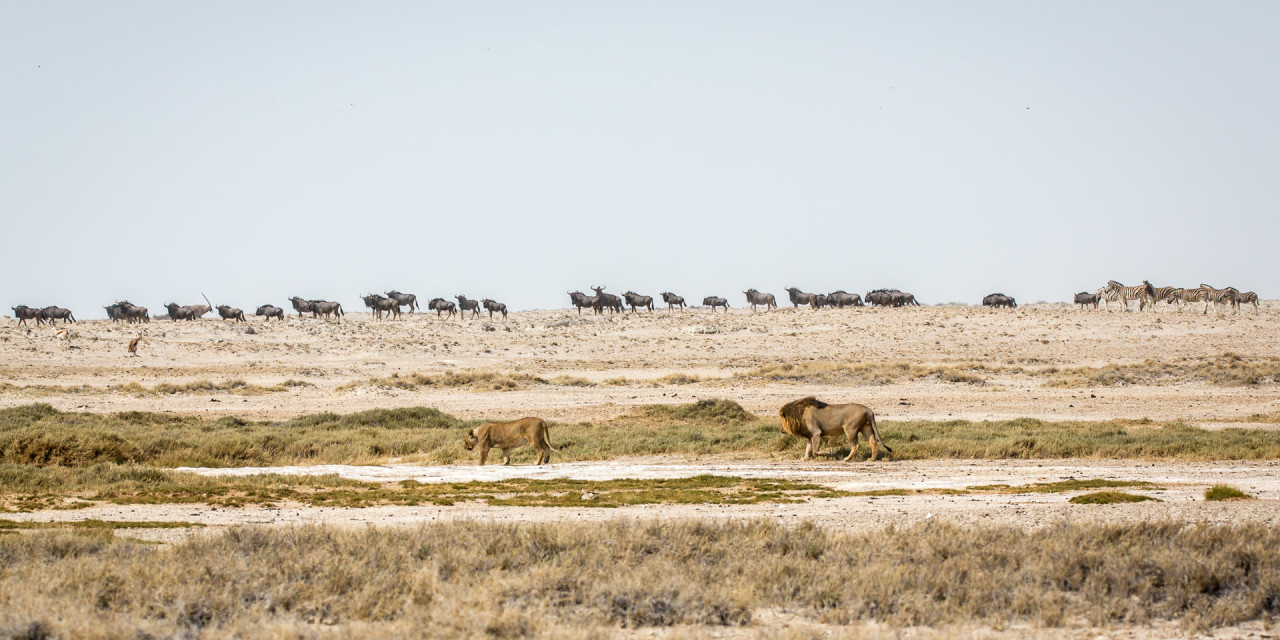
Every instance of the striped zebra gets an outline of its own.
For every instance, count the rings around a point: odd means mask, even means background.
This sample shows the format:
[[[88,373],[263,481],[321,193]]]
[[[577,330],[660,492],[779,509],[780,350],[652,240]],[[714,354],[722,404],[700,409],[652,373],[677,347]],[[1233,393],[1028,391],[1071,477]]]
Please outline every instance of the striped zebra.
[[[1258,299],[1256,292],[1250,291],[1239,293],[1237,300],[1239,305],[1252,304],[1255,308],[1255,313],[1260,313],[1260,309]]]
[[[1153,304],[1163,301],[1171,305],[1173,305],[1178,301],[1174,294],[1179,289],[1169,286],[1164,287],[1157,287],[1153,288]]]
[[[1121,294],[1118,290],[1106,287],[1098,289],[1095,295],[1102,302],[1104,311],[1109,309],[1109,302],[1120,302],[1121,298]]]
[[[1147,304],[1151,304],[1153,311],[1155,302],[1154,295],[1154,288],[1148,281],[1144,280],[1143,285],[1127,286],[1111,279],[1108,283],[1106,288],[1119,293],[1119,299],[1125,311],[1128,311],[1128,300],[1138,300],[1140,304],[1140,311],[1144,310]]]
[[[1177,306],[1180,312],[1183,303],[1186,290],[1183,288],[1174,288],[1168,295],[1167,302]]]
[[[1183,303],[1189,305],[1196,302],[1205,302],[1205,313],[1207,313],[1209,299],[1207,290],[1203,288],[1198,288],[1194,289],[1183,289],[1180,298]]]
[[[1233,287],[1228,287],[1221,289],[1214,288],[1209,285],[1201,283],[1200,287],[1205,290],[1209,301],[1211,301],[1216,311],[1218,304],[1229,305],[1234,308],[1239,314],[1239,291]],[[1206,314],[1207,312],[1208,301],[1206,304]]]

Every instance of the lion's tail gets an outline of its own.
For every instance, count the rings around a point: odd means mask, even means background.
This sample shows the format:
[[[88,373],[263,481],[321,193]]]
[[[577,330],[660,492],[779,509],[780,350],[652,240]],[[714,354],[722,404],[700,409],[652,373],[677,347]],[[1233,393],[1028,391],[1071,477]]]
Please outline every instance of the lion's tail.
[[[802,419],[805,409],[809,407],[823,408],[828,405],[814,397],[810,396],[786,404],[778,411],[782,422],[782,432],[801,437],[808,437],[802,426]]]
[[[545,443],[550,450],[554,452],[560,452],[560,450],[553,447],[549,440],[549,426],[543,420],[544,427],[545,439]]]
[[[887,452],[892,453],[892,450],[883,439],[878,430],[877,423],[874,411],[871,411],[871,426],[874,437],[879,441],[880,445],[884,447]]]

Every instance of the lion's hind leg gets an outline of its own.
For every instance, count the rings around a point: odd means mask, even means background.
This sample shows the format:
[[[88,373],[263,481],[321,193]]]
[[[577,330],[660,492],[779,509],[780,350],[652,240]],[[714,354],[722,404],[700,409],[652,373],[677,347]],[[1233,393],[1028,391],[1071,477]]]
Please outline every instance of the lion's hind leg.
[[[856,429],[851,431],[846,429],[846,435],[850,449],[849,454],[842,460],[845,462],[851,461],[855,455],[859,447],[858,438],[858,432]]]

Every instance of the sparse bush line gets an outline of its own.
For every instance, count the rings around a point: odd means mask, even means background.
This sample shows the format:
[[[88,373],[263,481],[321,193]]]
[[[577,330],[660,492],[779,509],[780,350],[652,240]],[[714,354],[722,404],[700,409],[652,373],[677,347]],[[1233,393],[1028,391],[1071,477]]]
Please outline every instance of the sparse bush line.
[[[1083,619],[1095,628],[1160,621],[1180,622],[1199,630],[1274,617],[1280,609],[1280,532],[1264,525],[1191,525],[1175,522],[1104,525],[1067,522],[1035,529],[930,523],[865,532],[830,531],[806,524],[788,528],[773,521],[611,521],[600,523],[507,524],[460,522],[391,529],[308,526],[281,528],[240,527],[159,547],[95,532],[43,531],[0,537],[0,635],[28,635],[34,624],[51,635],[101,627],[118,636],[186,634],[206,630],[229,636],[314,635],[317,622],[334,635],[440,637],[610,635],[618,630],[686,625],[695,632],[750,624],[760,610],[784,610],[807,621],[843,625],[874,620],[895,627],[953,625],[1064,627]]]

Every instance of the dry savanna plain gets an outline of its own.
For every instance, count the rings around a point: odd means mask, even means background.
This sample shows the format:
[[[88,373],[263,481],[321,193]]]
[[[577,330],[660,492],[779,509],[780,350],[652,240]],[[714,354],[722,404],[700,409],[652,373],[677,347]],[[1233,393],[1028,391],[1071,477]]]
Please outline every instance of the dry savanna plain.
[[[1280,303],[1265,301],[1259,312],[1159,307],[1155,312],[1083,311],[1066,304],[1032,304],[1005,311],[962,306],[711,312],[705,309],[599,316],[566,310],[517,311],[506,320],[446,320],[424,312],[385,322],[354,311],[338,322],[289,314],[284,322],[78,322],[68,341],[47,327],[0,326],[0,638],[280,637],[1007,638],[1271,637],[1280,604]],[[865,441],[852,453],[844,437],[827,439],[820,457],[804,461],[804,443],[779,431],[779,406],[809,395],[872,407],[890,453],[872,462]],[[539,415],[550,424],[551,464],[536,466],[528,446],[479,468],[462,435],[485,422]],[[137,356],[125,347],[141,333]]]

